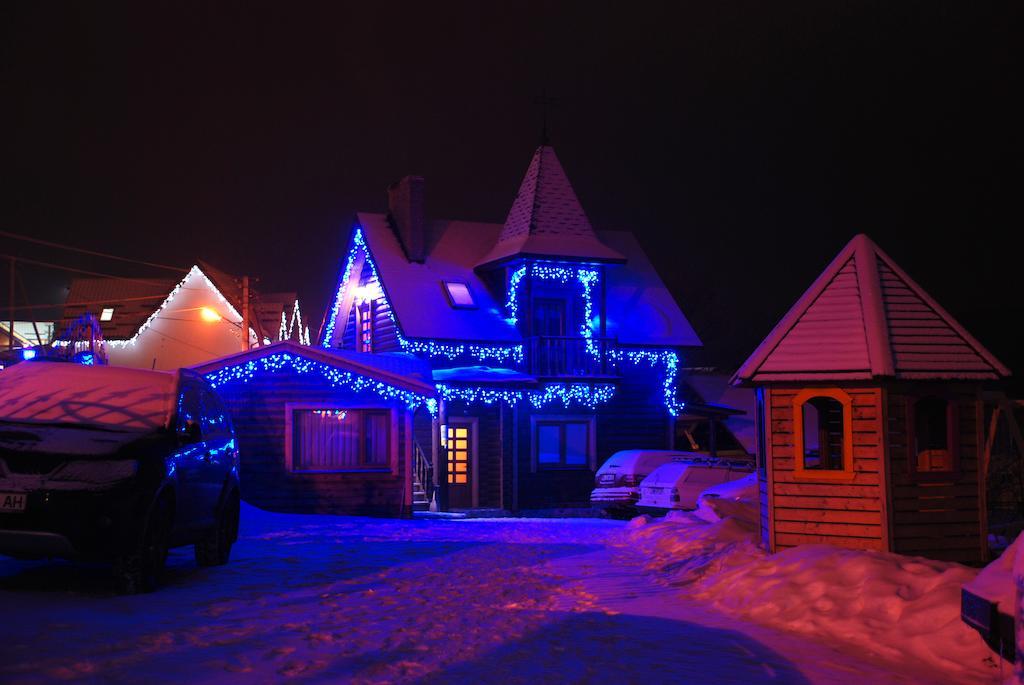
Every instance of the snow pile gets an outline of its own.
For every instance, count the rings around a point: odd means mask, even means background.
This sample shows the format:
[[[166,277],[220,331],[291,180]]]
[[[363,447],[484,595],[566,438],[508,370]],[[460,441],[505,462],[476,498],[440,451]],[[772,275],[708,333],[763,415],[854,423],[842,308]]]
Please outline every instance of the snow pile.
[[[852,646],[893,661],[919,661],[966,678],[991,677],[992,655],[979,636],[960,620],[960,591],[963,584],[975,578],[976,571],[961,565],[887,553],[849,550],[823,545],[804,546],[769,555],[756,545],[756,528],[731,516],[710,524],[691,514],[681,514],[656,522],[644,518],[632,520],[619,544],[633,547],[652,559],[646,566],[671,586],[688,586],[687,595],[710,602],[718,609],[771,626]]]

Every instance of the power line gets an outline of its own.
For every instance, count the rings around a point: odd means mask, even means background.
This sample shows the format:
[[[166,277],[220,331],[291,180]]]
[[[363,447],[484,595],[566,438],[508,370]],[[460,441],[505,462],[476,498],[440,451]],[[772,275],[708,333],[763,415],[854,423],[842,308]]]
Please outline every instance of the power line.
[[[187,270],[183,268],[127,258],[119,256],[71,246],[13,233],[6,231],[0,230],[0,236],[37,244],[58,249],[70,251],[126,262],[139,264],[156,268],[160,268],[179,272]]]
[[[0,258],[7,259],[13,259],[19,262],[50,268],[84,274],[94,276],[148,284],[153,286],[153,281],[158,279],[152,279],[127,277],[76,268],[31,259],[23,257],[15,257],[11,255],[0,254]],[[182,268],[178,273],[183,273],[188,270]]]
[[[102,305],[111,305],[141,301],[152,301],[167,297],[168,292],[165,290],[148,296],[111,298],[104,300],[67,302],[46,304],[19,305],[14,307],[15,310],[35,310],[39,309],[83,306]]]

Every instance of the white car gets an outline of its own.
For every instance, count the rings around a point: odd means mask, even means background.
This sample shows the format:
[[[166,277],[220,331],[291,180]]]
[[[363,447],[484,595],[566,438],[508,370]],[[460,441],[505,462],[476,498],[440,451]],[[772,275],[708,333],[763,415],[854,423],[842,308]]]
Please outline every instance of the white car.
[[[670,510],[686,509],[691,510],[696,508],[698,498],[703,492],[716,485],[743,478],[754,471],[754,463],[746,460],[728,460],[712,459],[705,456],[696,456],[664,464],[653,471],[640,484],[640,497],[637,503],[638,510],[658,513]]]
[[[595,487],[591,496],[591,502],[593,506],[606,509],[631,511],[639,498],[639,487],[644,478],[658,467],[676,460],[699,456],[689,452],[661,450],[625,450],[614,453],[599,469],[595,478]]]

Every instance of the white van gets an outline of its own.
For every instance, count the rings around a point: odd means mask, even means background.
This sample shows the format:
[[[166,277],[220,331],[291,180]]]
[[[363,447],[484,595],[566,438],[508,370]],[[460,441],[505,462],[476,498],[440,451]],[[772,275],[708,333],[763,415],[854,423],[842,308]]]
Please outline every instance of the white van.
[[[639,488],[641,481],[659,466],[676,460],[698,456],[689,452],[661,450],[625,450],[614,453],[599,469],[595,478],[595,487],[591,496],[592,505],[599,508],[629,510],[633,508],[640,495]]]
[[[694,509],[697,505],[697,500],[701,493],[715,485],[739,479],[753,472],[754,468],[753,462],[745,460],[717,460],[704,457],[699,457],[674,461],[663,465],[652,471],[640,484],[640,497],[636,505],[640,511],[655,512],[659,513],[675,509]]]

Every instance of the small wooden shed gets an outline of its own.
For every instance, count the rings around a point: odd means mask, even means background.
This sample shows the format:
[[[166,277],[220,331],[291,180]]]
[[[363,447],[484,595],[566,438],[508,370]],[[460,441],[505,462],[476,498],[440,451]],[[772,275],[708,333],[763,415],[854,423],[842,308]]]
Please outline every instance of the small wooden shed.
[[[403,354],[369,354],[304,346],[286,340],[215,360],[193,367],[211,383],[229,410],[238,442],[242,498],[269,511],[308,513],[339,513],[369,515],[411,515],[413,492],[413,416],[418,411],[429,414],[436,400],[429,367],[422,361]]]
[[[987,558],[982,385],[1010,375],[1007,369],[944,310],[866,235],[858,235],[845,247],[738,371],[732,382],[757,387],[759,431],[758,460],[762,542],[771,552],[813,542],[979,564]]]

